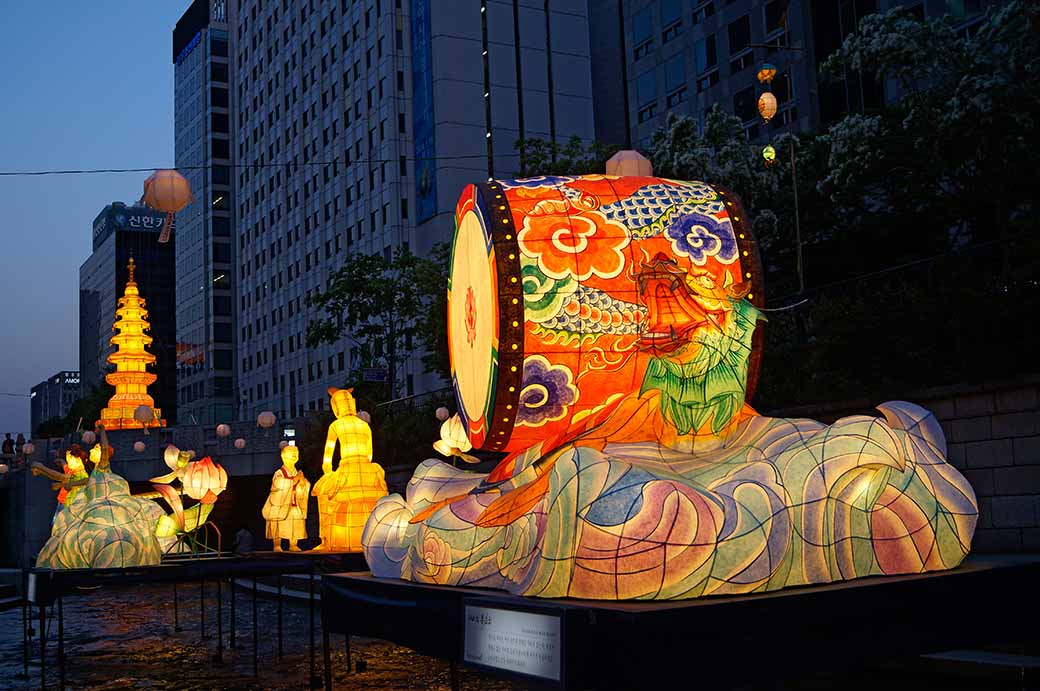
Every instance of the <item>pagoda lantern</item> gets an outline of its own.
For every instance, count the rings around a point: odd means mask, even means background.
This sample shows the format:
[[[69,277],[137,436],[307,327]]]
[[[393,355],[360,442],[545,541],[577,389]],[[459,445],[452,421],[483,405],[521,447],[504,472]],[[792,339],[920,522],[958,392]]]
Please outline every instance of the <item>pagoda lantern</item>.
[[[147,387],[158,379],[155,374],[147,371],[147,365],[154,365],[156,357],[145,349],[154,340],[145,332],[149,329],[148,316],[144,298],[140,296],[135,279],[135,266],[132,257],[128,263],[129,276],[123,297],[119,298],[119,304],[113,329],[117,332],[109,342],[118,349],[108,357],[107,361],[116,367],[116,371],[106,375],[106,381],[115,387],[115,393],[101,412],[100,422],[107,430],[165,426],[160,410],[154,407],[154,400],[147,392]]]
[[[177,170],[157,170],[145,180],[142,201],[150,207],[166,214],[166,220],[159,237],[159,243],[167,243],[174,226],[174,214],[181,210],[191,202],[193,197],[187,180]]]

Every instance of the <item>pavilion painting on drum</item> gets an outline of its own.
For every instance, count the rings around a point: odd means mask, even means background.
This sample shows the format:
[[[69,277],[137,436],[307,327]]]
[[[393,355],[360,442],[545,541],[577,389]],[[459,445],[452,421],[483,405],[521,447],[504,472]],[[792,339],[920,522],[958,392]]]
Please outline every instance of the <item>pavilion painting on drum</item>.
[[[647,177],[584,175],[495,181],[466,187],[457,206],[449,289],[448,330],[458,413],[474,447],[508,454],[490,474],[477,474],[431,459],[418,466],[404,497],[393,494],[377,503],[362,539],[373,574],[431,583],[502,588],[525,596],[610,599],[681,599],[713,594],[747,593],[873,575],[921,572],[956,567],[968,552],[978,514],[974,492],[960,473],[946,462],[945,438],[933,414],[911,403],[891,402],[878,406],[884,417],[852,416],[827,425],[810,420],[762,417],[749,405],[760,365],[764,296],[757,248],[736,196],[708,184]]]

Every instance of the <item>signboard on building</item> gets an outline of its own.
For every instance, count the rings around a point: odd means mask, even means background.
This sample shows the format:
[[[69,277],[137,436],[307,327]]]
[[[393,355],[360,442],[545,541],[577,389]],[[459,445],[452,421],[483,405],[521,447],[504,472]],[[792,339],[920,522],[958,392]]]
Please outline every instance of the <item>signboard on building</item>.
[[[430,28],[430,0],[413,0],[411,21],[412,37],[413,117],[415,194],[416,198],[416,219],[419,224],[437,213],[437,203],[432,70]]]
[[[142,206],[122,206],[117,204],[107,206],[95,220],[93,226],[93,249],[97,249],[114,230],[160,233],[165,221],[165,215],[150,208]]]

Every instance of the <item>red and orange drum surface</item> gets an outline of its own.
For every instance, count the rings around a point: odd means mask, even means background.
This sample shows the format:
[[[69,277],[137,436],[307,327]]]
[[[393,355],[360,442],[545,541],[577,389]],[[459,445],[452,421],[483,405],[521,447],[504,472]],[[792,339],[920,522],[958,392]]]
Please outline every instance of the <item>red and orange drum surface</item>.
[[[640,387],[650,357],[665,355],[685,341],[692,330],[712,319],[710,294],[739,287],[753,305],[762,306],[763,296],[757,248],[735,196],[702,182],[683,182],[659,178],[588,175],[495,181],[466,187],[457,205],[449,285],[448,328],[453,378],[460,413],[474,447],[513,453],[560,434]],[[756,379],[760,338],[754,338],[745,396],[750,399]],[[707,299],[687,300],[677,284],[692,285]]]

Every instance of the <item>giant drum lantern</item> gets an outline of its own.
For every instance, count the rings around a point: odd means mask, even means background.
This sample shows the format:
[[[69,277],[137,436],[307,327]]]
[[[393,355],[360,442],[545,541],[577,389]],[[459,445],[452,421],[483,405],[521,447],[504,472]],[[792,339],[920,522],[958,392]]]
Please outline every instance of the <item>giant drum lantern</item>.
[[[763,295],[756,245],[736,197],[711,185],[643,176],[585,175],[495,181],[466,187],[457,206],[448,300],[448,334],[460,425],[474,447],[506,454],[490,473],[481,475],[431,458],[417,467],[404,495],[392,494],[377,501],[361,538],[372,575],[447,585],[501,588],[526,596],[609,599],[676,599],[753,593],[873,575],[917,573],[955,567],[968,552],[979,510],[970,484],[947,460],[942,428],[930,412],[902,400],[878,405],[883,417],[854,415],[831,423],[759,415],[749,403],[759,368]]]
[[[460,411],[474,447],[498,451],[518,451],[565,431],[574,422],[639,387],[651,356],[675,347],[688,331],[709,320],[725,318],[721,303],[716,315],[688,297],[697,292],[714,300],[739,295],[760,306],[763,298],[757,248],[736,197],[707,184],[648,177],[611,177],[595,175],[494,182],[466,187],[458,204],[450,276],[448,327],[453,377]],[[740,358],[749,369],[745,394],[740,363],[734,362],[733,376],[718,393],[733,398],[730,413],[736,413],[753,390],[758,368],[757,339],[751,357]],[[753,319],[746,326],[749,338],[755,327]]]

